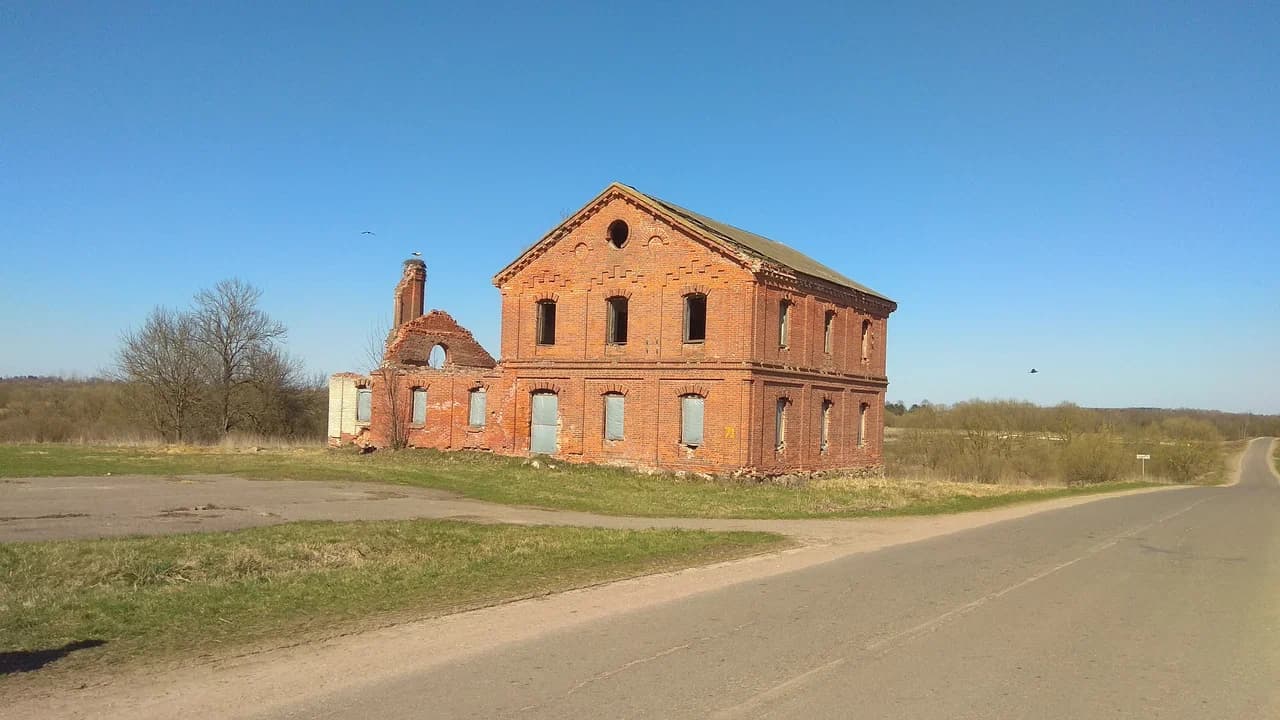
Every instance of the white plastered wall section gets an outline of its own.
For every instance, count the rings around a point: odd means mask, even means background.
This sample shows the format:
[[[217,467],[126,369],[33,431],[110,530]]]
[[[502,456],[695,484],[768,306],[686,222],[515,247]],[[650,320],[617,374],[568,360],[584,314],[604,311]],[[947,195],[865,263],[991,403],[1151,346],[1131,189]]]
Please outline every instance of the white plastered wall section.
[[[329,386],[328,436],[331,441],[339,441],[343,434],[354,435],[357,430],[356,416],[357,400],[357,378],[347,375],[338,375],[330,377]]]

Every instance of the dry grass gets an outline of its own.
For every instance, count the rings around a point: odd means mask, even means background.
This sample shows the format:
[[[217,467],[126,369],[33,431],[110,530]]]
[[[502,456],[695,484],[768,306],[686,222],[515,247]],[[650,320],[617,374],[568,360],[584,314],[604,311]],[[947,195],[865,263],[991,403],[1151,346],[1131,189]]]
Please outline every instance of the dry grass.
[[[438,521],[389,521],[346,523],[298,523],[226,533],[203,533],[157,537],[0,544],[0,665],[21,660],[15,653],[44,650],[86,640],[106,643],[58,662],[62,667],[108,666],[140,656],[160,657],[225,651],[274,639],[329,635],[398,620],[415,618],[622,577],[756,553],[784,542],[769,534],[663,530],[630,531],[589,528],[484,525]]]
[[[431,487],[490,502],[620,515],[661,517],[790,518],[944,513],[985,508],[1008,503],[1137,487],[1136,483],[1105,483],[1083,487],[1073,487],[910,480],[901,481],[821,480],[797,488],[747,481],[680,478],[667,474],[648,475],[618,468],[548,463],[537,469],[524,460],[479,453],[414,450],[363,455],[355,452],[299,448],[290,449],[148,448],[114,448],[43,445],[39,446],[0,446],[0,477],[123,474],[234,474],[253,478],[338,481],[362,480]]]

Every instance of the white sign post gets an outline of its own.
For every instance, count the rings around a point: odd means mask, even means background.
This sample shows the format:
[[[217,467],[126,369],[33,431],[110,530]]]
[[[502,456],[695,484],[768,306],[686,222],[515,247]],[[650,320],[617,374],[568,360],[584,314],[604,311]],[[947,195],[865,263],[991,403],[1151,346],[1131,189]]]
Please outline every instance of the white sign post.
[[[1145,480],[1145,462],[1152,457],[1148,454],[1137,454],[1135,458],[1140,460],[1142,465],[1142,476]]]

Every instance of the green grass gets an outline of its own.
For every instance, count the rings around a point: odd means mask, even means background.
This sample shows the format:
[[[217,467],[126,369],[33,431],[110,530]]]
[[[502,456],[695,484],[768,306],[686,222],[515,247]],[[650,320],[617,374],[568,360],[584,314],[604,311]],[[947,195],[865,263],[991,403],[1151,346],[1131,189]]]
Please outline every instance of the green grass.
[[[656,517],[770,518],[845,517],[947,513],[988,508],[1011,503],[1143,487],[1142,483],[1126,482],[1070,487],[948,482],[928,480],[820,480],[798,488],[762,483],[682,478],[668,474],[648,475],[618,468],[579,466],[553,461],[535,469],[526,461],[481,453],[443,453],[429,450],[383,451],[365,455],[346,450],[286,449],[253,452],[208,448],[130,448],[57,445],[0,445],[0,477],[125,474],[136,473],[166,475],[220,473],[266,479],[375,481],[443,489],[484,501],[618,515]]]
[[[0,545],[0,654],[62,647],[66,643],[90,640],[105,641],[103,645],[73,653],[57,663],[60,670],[113,667],[121,661],[222,654],[264,642],[320,636],[580,586],[594,582],[751,554],[785,544],[780,537],[763,533],[662,530],[627,531],[587,528],[486,525],[441,521],[382,521],[345,523],[305,522],[232,532]]]

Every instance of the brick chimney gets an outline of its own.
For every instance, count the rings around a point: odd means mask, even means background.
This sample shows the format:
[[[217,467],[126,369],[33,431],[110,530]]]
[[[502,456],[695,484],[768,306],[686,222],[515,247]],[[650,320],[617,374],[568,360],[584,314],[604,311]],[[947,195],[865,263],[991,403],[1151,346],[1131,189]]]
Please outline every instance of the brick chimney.
[[[424,307],[426,272],[426,265],[421,259],[413,258],[405,261],[403,265],[403,275],[394,292],[394,326],[397,327],[424,314]]]

